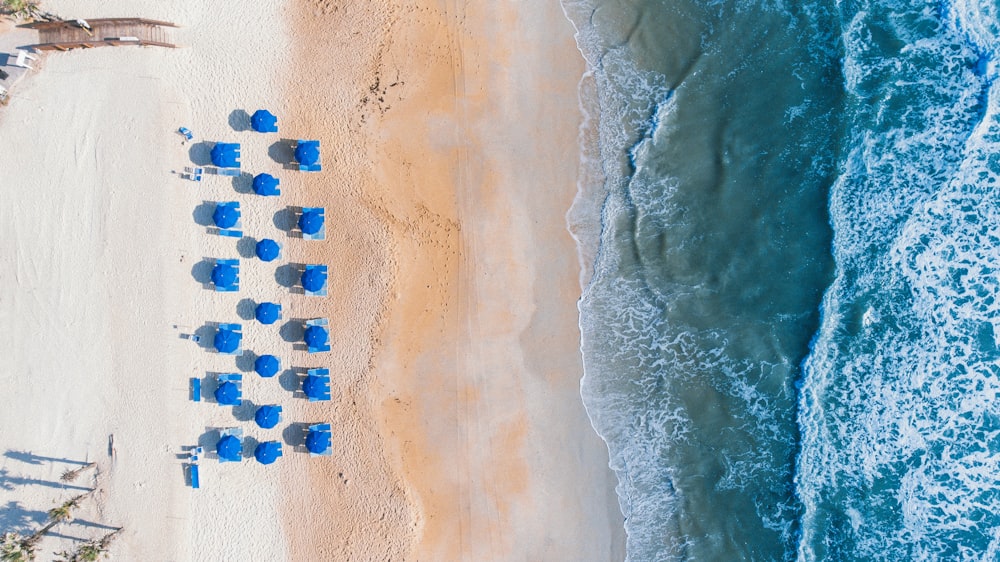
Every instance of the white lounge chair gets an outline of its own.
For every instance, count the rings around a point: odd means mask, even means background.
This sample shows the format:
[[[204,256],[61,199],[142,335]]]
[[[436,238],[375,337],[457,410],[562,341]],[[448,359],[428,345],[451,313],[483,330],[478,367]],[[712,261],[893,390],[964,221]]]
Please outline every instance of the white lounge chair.
[[[34,70],[27,62],[27,60],[37,60],[37,57],[34,56],[23,50],[17,50],[17,57],[15,61],[16,66],[29,69]]]

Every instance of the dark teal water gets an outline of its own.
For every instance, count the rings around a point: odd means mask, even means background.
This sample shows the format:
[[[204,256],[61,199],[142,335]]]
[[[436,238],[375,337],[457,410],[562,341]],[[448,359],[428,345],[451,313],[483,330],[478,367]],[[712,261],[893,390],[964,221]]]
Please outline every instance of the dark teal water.
[[[599,141],[582,149],[601,163],[600,194],[600,246],[580,307],[586,373],[581,391],[595,428],[608,443],[626,524],[629,560],[992,560],[1000,558],[1000,354],[1000,308],[994,300],[1000,281],[1000,191],[1000,125],[993,88],[997,4],[892,2],[736,2],[563,0],[596,83],[581,102],[599,121]]]

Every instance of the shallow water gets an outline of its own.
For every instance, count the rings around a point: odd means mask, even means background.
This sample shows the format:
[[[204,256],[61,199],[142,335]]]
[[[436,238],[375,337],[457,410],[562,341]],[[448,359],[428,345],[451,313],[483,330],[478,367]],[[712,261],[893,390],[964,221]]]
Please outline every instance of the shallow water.
[[[917,560],[994,558],[998,547],[1000,409],[991,403],[1000,387],[994,331],[1000,231],[993,188],[1000,161],[992,144],[1000,140],[1000,124],[991,94],[998,7],[991,5],[890,2],[733,2],[565,0],[597,87],[581,103],[599,118],[599,144],[582,149],[599,157],[603,174],[601,194],[600,243],[592,275],[580,305],[586,373],[582,393],[595,427],[609,445],[625,516],[629,560]]]

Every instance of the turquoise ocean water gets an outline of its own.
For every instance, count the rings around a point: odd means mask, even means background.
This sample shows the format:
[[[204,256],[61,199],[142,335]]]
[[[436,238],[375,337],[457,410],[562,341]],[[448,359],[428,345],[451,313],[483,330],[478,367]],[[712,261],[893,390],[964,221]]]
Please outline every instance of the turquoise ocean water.
[[[597,127],[582,151],[601,166],[600,184],[581,189],[581,197],[598,197],[599,247],[580,306],[585,371],[581,392],[595,427],[609,447],[627,532],[629,561],[828,560],[1000,560],[1000,342],[1000,105],[995,88],[1000,31],[1000,6],[995,2],[819,1],[563,0],[593,77],[580,102]]]

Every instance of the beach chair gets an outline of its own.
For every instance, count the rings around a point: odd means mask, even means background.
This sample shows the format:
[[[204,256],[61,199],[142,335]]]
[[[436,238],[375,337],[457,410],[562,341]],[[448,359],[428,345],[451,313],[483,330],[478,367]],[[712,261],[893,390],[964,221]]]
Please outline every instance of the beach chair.
[[[324,328],[327,332],[327,341],[320,345],[310,345],[307,341],[307,349],[309,353],[329,352],[331,348],[329,340],[329,335],[328,320],[325,318],[315,318],[317,319],[312,319],[305,322],[307,330],[311,326],[316,326]]]
[[[16,59],[14,64],[19,67],[34,70],[27,62],[28,59],[34,61],[38,58],[34,56],[23,50],[18,50]]]
[[[238,274],[239,268],[239,259],[216,259],[214,264],[221,265],[230,265],[237,269],[237,276],[235,282],[231,285],[221,286],[217,284],[213,284],[216,292],[235,292],[239,291],[239,278]],[[239,324],[235,324],[238,328]]]
[[[227,228],[219,228],[217,233],[221,236],[233,237],[238,238],[242,238],[243,234],[243,229],[242,215],[237,220],[235,224]],[[239,214],[240,207],[239,202],[226,202],[217,204],[217,207],[232,207]]]
[[[191,130],[185,127],[181,127],[178,129],[178,133],[185,137],[185,139],[189,141],[193,139],[193,134]]]
[[[203,455],[203,447],[199,446],[192,449],[189,454],[190,454],[189,463],[188,463],[191,486],[194,490],[200,488],[199,469],[199,464],[200,460]]]
[[[196,377],[190,378],[192,400],[196,402],[200,402],[202,393],[201,390],[201,379]]]
[[[299,170],[306,172],[317,172],[322,171],[321,164],[317,163],[312,165],[299,165]]]
[[[328,269],[326,265],[306,265],[304,269],[303,276],[306,272],[317,271],[325,278],[322,285],[319,289],[313,290],[306,289],[303,285],[303,292],[309,296],[327,296],[328,278]]]
[[[243,375],[240,373],[223,373],[217,375],[217,379],[220,383],[227,382],[231,382],[235,383],[240,390],[242,390],[242,379]]]
[[[242,428],[236,427],[231,428],[227,428],[220,431],[220,439],[230,436],[234,437],[242,444],[244,435]],[[238,459],[229,459],[225,458],[220,455],[219,460],[220,463],[229,462],[242,462],[242,456]]]
[[[217,168],[216,174],[220,176],[233,177],[239,177],[242,173],[239,168]]]
[[[239,373],[227,373],[217,375],[217,382],[220,386],[224,383],[233,383],[237,389],[237,396],[235,404],[226,404],[229,405],[240,405],[242,402],[242,394],[243,388],[242,384],[243,376]]]
[[[331,400],[330,382],[329,369],[325,368],[315,368],[307,371],[307,376],[303,383],[303,390],[310,402],[327,401]],[[306,386],[309,381],[309,377],[313,377],[311,381],[317,383],[319,387]]]
[[[308,442],[308,433],[323,433],[332,434],[332,428],[330,423],[321,423],[319,424],[315,424],[308,426],[307,439]],[[332,456],[332,447],[329,443],[323,450],[315,451],[307,444],[307,449],[309,452],[310,456]]]
[[[302,232],[302,238],[308,240],[324,240],[326,231],[325,214],[325,209],[322,207],[304,207],[301,211],[300,216],[310,213],[317,215],[321,218],[322,222],[319,230],[313,234],[309,234],[303,231]]]
[[[184,172],[180,174],[183,179],[187,179],[193,181],[199,182],[202,180],[202,176],[204,172],[204,169],[200,167],[185,167]]]

